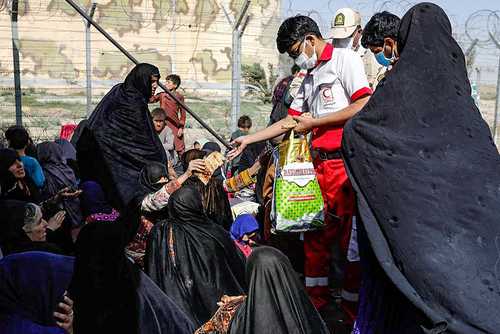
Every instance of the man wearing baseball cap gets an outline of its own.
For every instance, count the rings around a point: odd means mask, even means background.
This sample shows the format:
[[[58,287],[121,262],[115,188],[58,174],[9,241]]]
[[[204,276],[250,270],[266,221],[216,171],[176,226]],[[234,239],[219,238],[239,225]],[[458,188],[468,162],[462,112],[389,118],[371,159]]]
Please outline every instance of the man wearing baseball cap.
[[[332,44],[337,48],[347,48],[351,49],[362,58],[367,78],[371,88],[374,89],[378,82],[377,78],[386,70],[377,63],[374,56],[363,47],[361,42],[363,31],[362,26],[361,15],[353,9],[349,8],[338,9],[332,19],[330,37],[332,40]]]
[[[332,38],[336,47],[347,47],[355,51],[359,49],[362,30],[361,23],[361,15],[356,11],[350,8],[342,8],[337,10],[331,22],[331,31],[330,38]]]

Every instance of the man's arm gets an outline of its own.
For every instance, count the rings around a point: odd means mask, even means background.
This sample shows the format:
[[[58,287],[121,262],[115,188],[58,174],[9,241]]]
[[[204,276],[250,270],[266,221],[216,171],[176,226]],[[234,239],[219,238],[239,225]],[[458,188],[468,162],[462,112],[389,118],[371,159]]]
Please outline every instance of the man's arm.
[[[365,106],[369,99],[369,96],[366,96],[357,100],[345,108],[321,118],[316,119],[309,116],[295,116],[293,117],[298,123],[294,130],[297,132],[306,132],[312,129],[322,127],[335,125],[339,126],[344,124]]]
[[[250,135],[242,136],[237,138],[230,143],[239,146],[228,153],[228,158],[231,160],[241,154],[246,147],[250,144],[274,138],[283,134],[291,129],[285,125],[293,120],[292,116],[288,116],[283,119],[264,129]]]
[[[231,161],[233,159],[243,152],[247,145],[277,137],[294,128],[289,125],[296,123],[293,119],[292,115],[297,115],[302,113],[305,106],[305,89],[302,81],[300,81],[300,87],[292,103],[288,112],[289,114],[285,118],[262,130],[250,135],[239,137],[230,143],[238,147],[228,153],[228,157]]]

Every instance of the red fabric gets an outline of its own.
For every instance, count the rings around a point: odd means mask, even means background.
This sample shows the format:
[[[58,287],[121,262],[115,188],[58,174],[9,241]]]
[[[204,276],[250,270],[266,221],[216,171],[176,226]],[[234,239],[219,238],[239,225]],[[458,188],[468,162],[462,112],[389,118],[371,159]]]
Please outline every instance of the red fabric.
[[[252,252],[252,248],[249,245],[243,244],[235,240],[234,241],[234,242],[236,245],[244,255],[246,257],[244,258],[248,258],[251,254]]]
[[[372,94],[372,90],[368,87],[363,87],[355,92],[351,97],[351,103],[361,98]]]
[[[160,107],[164,110],[166,114],[167,126],[171,129],[174,136],[174,142],[175,150],[181,153],[185,151],[184,135],[180,137],[177,136],[179,129],[184,129],[186,121],[186,111],[181,107],[166,93],[162,91],[162,93],[157,94],[151,98],[150,103],[160,102]],[[184,98],[180,93],[175,93],[178,99],[182,102],[184,102]]]
[[[77,126],[76,124],[66,124],[61,126],[60,135],[60,139],[64,139],[70,141],[73,134]]]
[[[293,116],[300,116],[302,113],[301,112],[291,108],[289,108],[288,111],[288,115]]]
[[[322,53],[318,59],[318,64],[321,62],[325,62],[331,60],[334,47],[332,44],[329,43],[328,42],[324,48]]]
[[[330,126],[328,127],[324,126],[312,130],[311,146],[313,149],[317,149],[328,152],[339,150],[341,146],[343,131],[343,126]]]
[[[344,168],[343,161],[339,159],[323,161],[318,160],[314,162],[317,177],[325,202],[325,215],[326,227],[322,230],[304,233],[305,271],[305,277],[328,277],[331,258],[331,247],[334,242],[339,242],[341,251],[346,255],[350,237],[352,220],[355,204],[354,192],[351,185]],[[329,302],[330,296],[328,286],[324,287],[306,287],[312,301],[319,310]],[[330,215],[339,217],[335,218]]]

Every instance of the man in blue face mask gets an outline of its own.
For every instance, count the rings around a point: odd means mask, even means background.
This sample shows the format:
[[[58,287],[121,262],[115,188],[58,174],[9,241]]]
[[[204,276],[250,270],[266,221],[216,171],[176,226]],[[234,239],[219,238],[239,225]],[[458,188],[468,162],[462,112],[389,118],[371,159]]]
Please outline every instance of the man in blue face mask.
[[[376,13],[365,26],[361,41],[362,46],[371,50],[379,64],[389,68],[397,62],[399,55],[397,48],[397,38],[400,22],[400,18],[393,14],[386,11],[380,13]]]

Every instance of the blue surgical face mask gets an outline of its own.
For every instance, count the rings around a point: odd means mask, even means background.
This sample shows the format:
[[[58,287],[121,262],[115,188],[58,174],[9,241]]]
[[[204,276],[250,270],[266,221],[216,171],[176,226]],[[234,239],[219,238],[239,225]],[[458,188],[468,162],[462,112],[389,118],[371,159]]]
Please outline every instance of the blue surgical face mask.
[[[385,43],[381,51],[375,54],[375,57],[378,63],[383,66],[387,67],[393,64],[394,61],[396,57],[394,53],[394,49],[392,50],[392,54],[391,58],[387,58],[384,53],[385,45]]]

